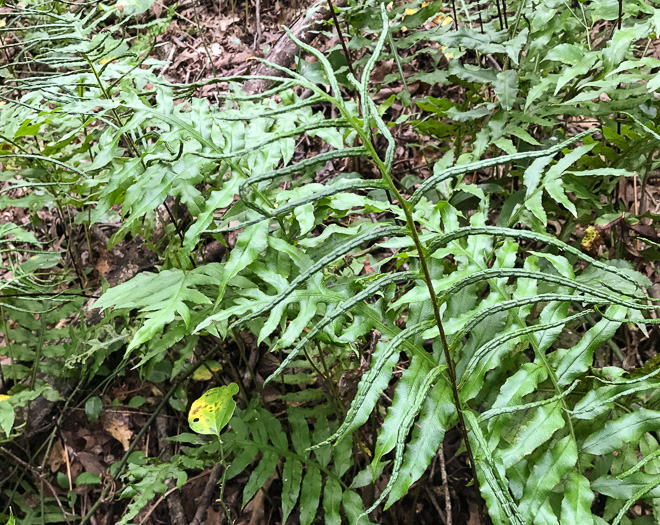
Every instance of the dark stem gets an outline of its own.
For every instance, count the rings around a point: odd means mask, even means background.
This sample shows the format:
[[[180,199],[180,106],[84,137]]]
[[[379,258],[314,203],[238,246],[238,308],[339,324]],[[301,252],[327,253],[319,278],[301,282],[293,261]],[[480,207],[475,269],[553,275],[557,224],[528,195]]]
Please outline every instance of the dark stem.
[[[501,0],[502,2],[502,12],[504,19],[505,26],[508,31],[508,27],[507,10],[506,2],[505,0]]]
[[[495,0],[496,2],[498,18],[500,25],[500,29],[503,29],[504,27],[500,5],[499,0]]]
[[[333,19],[333,22],[337,31],[340,42],[347,61],[347,63],[350,73],[357,79],[355,71],[353,67],[352,58],[350,52],[347,47],[345,41],[340,25],[335,12],[334,7],[332,0],[327,0],[330,12]]]
[[[243,340],[238,330],[232,330],[232,335],[234,336],[234,340],[239,350],[241,357],[247,368],[249,375],[257,390],[259,396],[260,396],[263,406],[267,406],[266,405],[263,388],[261,384],[257,380],[256,374],[247,356],[245,345]]]
[[[405,202],[403,211],[407,211],[406,215],[410,215],[409,225],[412,237],[418,252],[425,280],[431,299],[435,319],[440,335],[443,352],[447,365],[447,370],[459,421],[459,425],[465,445],[475,483],[478,487],[478,480],[475,461],[469,440],[467,428],[464,418],[459,395],[454,367],[442,321],[438,305],[437,297],[433,289],[432,282],[426,259],[423,250],[423,246],[414,225],[412,215]]]
[[[361,128],[354,128],[362,137],[365,145],[378,167],[383,179],[403,210],[406,220],[410,235],[415,245],[419,258],[425,281],[430,297],[435,320],[439,331],[443,352],[446,362],[450,385],[452,390],[454,403],[458,416],[460,429],[464,440],[475,484],[478,488],[478,480],[475,460],[468,437],[468,433],[460,401],[454,366],[445,333],[443,323],[426,258],[426,252],[418,234],[413,213],[413,207],[400,193],[391,176],[388,168],[378,155],[373,145]],[[482,509],[481,499],[479,508]]]

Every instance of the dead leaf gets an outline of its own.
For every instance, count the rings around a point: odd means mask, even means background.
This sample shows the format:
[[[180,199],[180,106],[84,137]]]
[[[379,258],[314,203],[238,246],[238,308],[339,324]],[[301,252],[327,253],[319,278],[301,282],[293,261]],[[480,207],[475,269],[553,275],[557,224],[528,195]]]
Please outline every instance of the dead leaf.
[[[244,508],[245,513],[251,512],[251,517],[248,525],[258,525],[265,522],[265,504],[266,494],[275,478],[275,474],[272,474],[257,492],[254,497]]]
[[[240,20],[240,17],[234,16],[224,16],[226,17],[221,17],[217,22],[220,32],[226,32],[226,31],[231,25]]]
[[[363,264],[364,269],[364,273],[367,274],[373,273],[376,271],[371,267],[370,262],[369,255],[367,255],[366,258],[365,262]]]
[[[101,475],[105,470],[98,455],[92,453],[86,452],[80,452],[76,454],[76,457],[80,462],[83,466],[86,472],[88,472]]]
[[[103,427],[111,436],[121,443],[125,451],[129,448],[131,439],[133,434],[128,425],[119,415],[110,414],[103,418]]]
[[[203,525],[222,525],[222,519],[224,516],[224,512],[220,512],[215,510],[211,505],[207,511],[207,516],[205,521]]]
[[[50,455],[48,461],[50,468],[53,473],[59,470],[60,466],[65,463],[66,459],[64,449],[61,441],[58,439],[54,444],[51,450]]]
[[[163,5],[161,2],[157,1],[152,4],[149,10],[154,14],[156,18],[160,18],[161,15],[163,11]]]
[[[100,257],[97,262],[95,266],[95,268],[100,274],[104,276],[108,274],[112,269],[112,268],[109,264],[107,258],[103,257]]]

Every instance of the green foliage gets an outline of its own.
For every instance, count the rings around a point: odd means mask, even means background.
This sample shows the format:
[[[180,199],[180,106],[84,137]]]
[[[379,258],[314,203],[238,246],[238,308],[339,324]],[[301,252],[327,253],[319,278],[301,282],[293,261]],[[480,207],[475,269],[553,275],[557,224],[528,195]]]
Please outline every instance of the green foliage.
[[[132,498],[127,507],[127,511],[117,525],[126,525],[157,495],[163,495],[168,489],[166,482],[171,479],[176,480],[176,485],[179,489],[187,482],[186,468],[202,467],[202,462],[188,459],[177,455],[167,462],[162,462],[157,459],[146,458],[142,452],[136,452],[130,458],[128,469],[124,477],[127,486],[118,496],[123,499]]]
[[[458,425],[468,437],[479,489],[494,523],[645,523],[628,512],[639,501],[660,521],[657,438],[660,427],[659,369],[654,365],[630,372],[596,358],[620,351],[613,342],[618,331],[652,324],[648,277],[635,270],[620,248],[592,257],[576,244],[578,226],[640,220],[608,199],[621,177],[647,178],[658,166],[658,118],[655,99],[660,61],[640,52],[658,33],[658,10],[649,4],[624,0],[621,21],[616,3],[589,1],[572,6],[555,1],[510,4],[508,24],[491,5],[463,11],[458,27],[433,21],[443,13],[440,1],[412,10],[365,3],[344,8],[360,78],[353,78],[338,48],[326,54],[295,41],[316,63],[290,72],[262,96],[244,96],[238,78],[213,79],[231,86],[219,105],[191,96],[199,85],[171,85],[156,73],[164,64],[149,58],[146,42],[169,24],[173,11],[133,42],[121,38],[133,17],[149,7],[143,2],[115,17],[103,5],[74,11],[11,6],[26,20],[45,23],[44,36],[14,27],[33,63],[59,68],[47,77],[14,75],[8,65],[0,70],[21,99],[6,98],[0,117],[1,208],[52,209],[67,217],[67,251],[73,250],[72,232],[120,219],[108,246],[138,238],[159,257],[157,268],[104,291],[94,305],[106,314],[97,326],[56,327],[58,322],[82,310],[84,275],[65,272],[64,253],[46,249],[43,229],[9,223],[0,226],[3,266],[12,276],[0,286],[0,315],[11,363],[1,365],[11,398],[0,402],[0,426],[7,441],[17,438],[24,425],[22,410],[39,395],[55,401],[60,394],[44,377],[78,381],[81,386],[110,373],[107,361],[122,349],[118,374],[131,362],[143,377],[176,382],[169,406],[183,414],[196,346],[203,341],[243,344],[243,333],[281,360],[264,382],[282,389],[278,398],[267,402],[261,383],[235,401],[240,377],[219,374],[228,385],[212,389],[191,405],[190,428],[222,438],[209,443],[190,435],[178,436],[187,445],[167,463],[130,451],[113,477],[125,483],[119,497],[130,500],[120,523],[129,523],[151,499],[166,492],[169,478],[184,486],[190,469],[223,464],[222,486],[247,470],[241,503],[243,509],[271,478],[279,477],[282,518],[310,525],[322,514],[326,523],[368,523],[368,515],[396,505],[425,474],[447,432]],[[425,180],[393,171],[397,147],[393,131],[404,128],[418,134],[430,174]],[[409,86],[416,82],[461,87],[459,97],[412,96]],[[232,233],[231,249],[221,262],[202,263],[202,247],[212,240],[226,244]],[[56,510],[48,499],[38,513],[17,496],[23,524],[46,519]],[[354,397],[344,400],[338,388],[343,376],[361,369]],[[100,397],[78,400],[92,421],[102,413]],[[411,60],[427,54],[432,70],[408,73]],[[378,81],[373,68],[391,58],[398,68]],[[403,80],[405,88],[383,103],[379,91]],[[364,490],[384,472],[389,481],[375,493]],[[313,145],[309,156],[299,159],[296,148],[303,138]],[[369,370],[356,368],[355,355],[370,362]],[[323,182],[316,174],[327,167],[332,176]],[[407,109],[394,119],[393,104]],[[304,99],[295,85],[312,93]]]

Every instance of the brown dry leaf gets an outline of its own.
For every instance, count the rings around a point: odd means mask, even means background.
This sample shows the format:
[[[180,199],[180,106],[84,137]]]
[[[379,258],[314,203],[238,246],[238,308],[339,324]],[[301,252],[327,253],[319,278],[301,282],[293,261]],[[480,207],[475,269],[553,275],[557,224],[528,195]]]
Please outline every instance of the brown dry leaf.
[[[65,463],[66,459],[64,449],[60,440],[57,440],[53,446],[51,450],[48,462],[52,472],[58,471],[61,465]]]
[[[100,274],[104,276],[108,274],[112,269],[112,268],[108,262],[107,258],[103,257],[100,257],[97,262],[95,266],[95,268]]]
[[[131,439],[133,434],[128,425],[120,416],[111,414],[103,418],[103,427],[111,436],[121,443],[125,451],[129,448]]]
[[[364,269],[364,273],[367,274],[373,273],[376,271],[371,267],[370,262],[369,255],[367,255],[366,258],[365,262],[363,264]]]
[[[163,4],[158,1],[153,3],[149,9],[150,12],[154,14],[156,18],[160,18],[161,15],[163,11]]]
[[[212,507],[208,507],[206,520],[204,521],[203,525],[222,525],[222,518],[224,517],[224,513],[217,511]]]
[[[54,328],[60,330],[69,325],[70,319],[68,318],[64,318],[57,322]]]
[[[218,29],[223,33],[226,32],[229,27],[236,22],[240,21],[240,17],[236,16],[225,16],[220,18],[217,22]]]
[[[80,462],[83,466],[86,472],[97,474],[101,474],[106,470],[97,454],[86,452],[80,452],[76,454],[76,457]]]

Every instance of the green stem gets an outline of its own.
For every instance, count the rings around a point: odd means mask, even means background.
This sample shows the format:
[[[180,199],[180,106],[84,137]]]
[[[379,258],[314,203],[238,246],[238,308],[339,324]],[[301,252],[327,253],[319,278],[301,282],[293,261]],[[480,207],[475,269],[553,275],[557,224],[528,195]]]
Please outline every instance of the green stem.
[[[454,365],[447,340],[438,304],[437,297],[433,288],[432,281],[426,258],[426,249],[421,241],[416,228],[416,223],[412,213],[412,205],[403,197],[394,183],[388,168],[378,155],[370,139],[360,126],[354,126],[355,131],[361,136],[364,145],[377,166],[383,179],[401,206],[405,216],[410,235],[417,250],[426,285],[431,299],[435,321],[439,331],[444,356],[446,361],[450,384],[452,391],[454,403],[459,420],[459,424],[469,460],[474,482],[478,483],[475,460],[469,440],[468,433],[459,396]]]
[[[221,463],[223,467],[223,472],[221,480],[220,495],[219,500],[218,500],[224,511],[227,518],[229,524],[233,525],[233,521],[230,510],[226,505],[224,501],[224,493],[226,482],[227,466],[226,464],[222,440],[219,438],[220,449]]]

